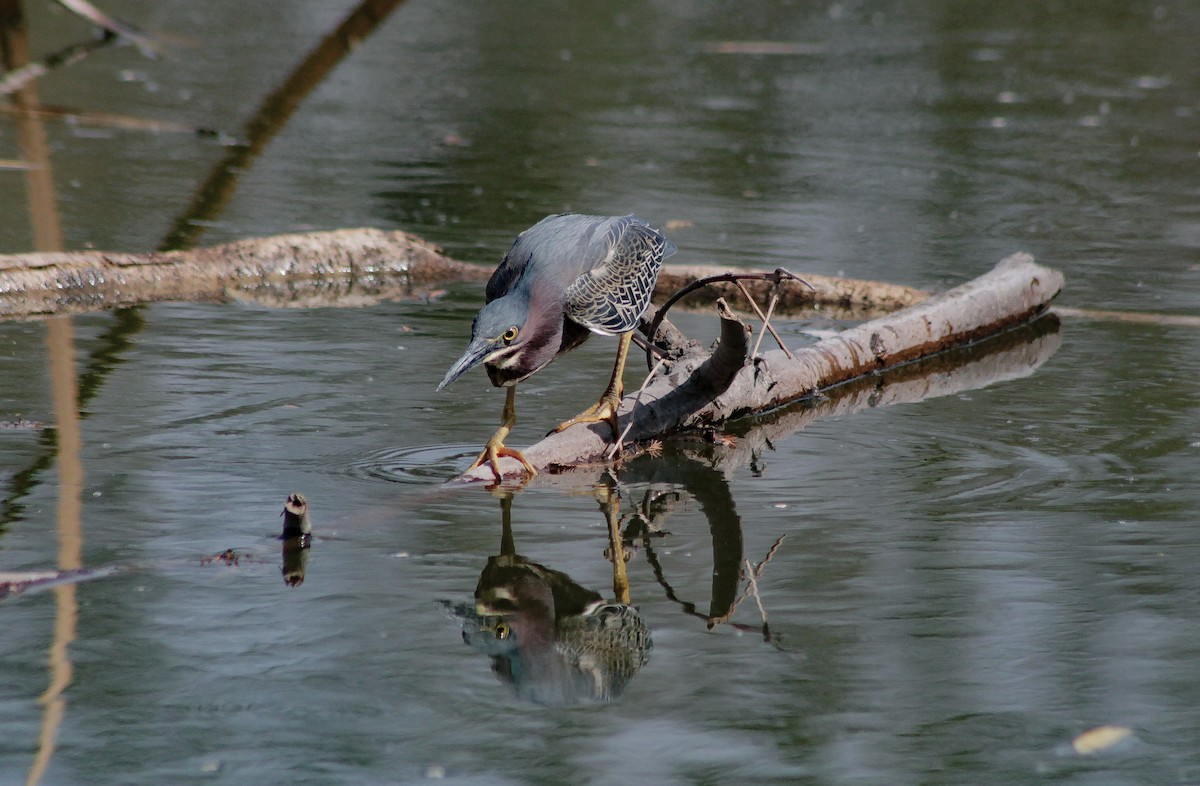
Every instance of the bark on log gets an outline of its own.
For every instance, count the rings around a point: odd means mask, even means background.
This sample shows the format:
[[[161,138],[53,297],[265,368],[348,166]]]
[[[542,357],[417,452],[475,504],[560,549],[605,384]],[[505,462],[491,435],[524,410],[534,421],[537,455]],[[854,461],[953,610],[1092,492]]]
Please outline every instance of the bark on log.
[[[901,285],[804,273],[802,277],[812,285],[812,289],[795,280],[783,280],[778,288],[777,314],[788,314],[816,307],[823,310],[852,310],[852,317],[861,318],[889,313],[925,300],[933,293]],[[660,273],[656,294],[668,295],[697,280],[730,272],[730,268],[708,265],[666,265]],[[732,305],[746,310],[743,296],[734,283],[713,283],[693,294],[689,302],[711,302],[719,296]],[[741,285],[761,304],[765,304],[772,293],[773,282],[762,280],[744,280]]]
[[[628,442],[637,443],[771,409],[838,384],[986,337],[1042,315],[1063,284],[1060,273],[1037,265],[1028,254],[1014,254],[981,277],[936,297],[912,288],[872,282],[807,275],[818,291],[794,283],[742,282],[756,298],[778,293],[777,314],[813,305],[823,309],[846,306],[879,310],[903,308],[788,355],[777,350],[749,359],[748,329],[721,303],[722,338],[711,356],[680,335],[674,348],[681,355],[661,377],[641,393],[638,407],[631,393],[622,404],[621,424]],[[88,311],[158,300],[199,300],[254,299],[274,305],[359,305],[427,293],[432,286],[452,280],[485,280],[492,268],[450,260],[436,245],[400,231],[350,229],[252,239],[198,250],[141,254],[74,252],[0,256],[0,319]],[[609,446],[606,424],[574,428],[547,438],[524,453],[539,468],[569,467],[603,458]],[[665,267],[655,296],[660,299],[689,282],[721,272],[721,268],[673,265]],[[462,479],[491,480],[490,469],[480,467]],[[713,291],[741,298],[734,285],[713,285]],[[505,474],[517,471],[516,460],[504,459]]]
[[[224,301],[249,299],[272,307],[363,306],[387,300],[426,297],[437,285],[455,281],[483,281],[491,275],[492,266],[468,264],[447,257],[438,246],[403,232],[361,228],[255,238],[197,250],[137,254],[89,251],[0,255],[0,320],[86,312],[164,300]],[[883,283],[804,274],[818,288],[816,293],[793,281],[782,284],[777,314],[815,306],[827,315],[862,318],[917,302],[930,294],[920,290]],[[661,301],[687,283],[726,270],[710,266],[667,265],[660,276],[655,297]],[[735,286],[717,284],[693,294],[686,304],[710,303],[720,295],[736,307],[742,298]],[[745,281],[748,291],[765,301],[770,282]]]
[[[1044,313],[1063,285],[1062,274],[1036,264],[1030,255],[1019,252],[1001,261],[988,273],[951,290],[884,317],[872,320],[805,348],[792,350],[792,360],[778,349],[752,359],[746,356],[745,330],[730,327],[731,315],[722,314],[722,336],[711,357],[692,351],[640,393],[640,404],[633,406],[639,394],[625,396],[619,418],[622,430],[628,427],[627,442],[640,443],[672,433],[709,426],[749,414],[768,411],[830,387],[987,337],[1031,320]],[[541,470],[602,460],[609,448],[608,425],[596,424],[553,434],[524,451],[525,458]],[[495,478],[486,464],[460,477],[464,480],[490,481]],[[506,476],[520,474],[520,464],[506,457],[501,463]],[[736,358],[731,376],[729,356]]]
[[[372,229],[349,229],[251,239],[197,250],[138,254],[81,251],[0,256],[0,319],[90,311],[162,300],[199,300],[256,299],[275,305],[351,305],[420,295],[423,288],[453,280],[484,280],[491,270],[449,259],[438,246],[403,232]]]

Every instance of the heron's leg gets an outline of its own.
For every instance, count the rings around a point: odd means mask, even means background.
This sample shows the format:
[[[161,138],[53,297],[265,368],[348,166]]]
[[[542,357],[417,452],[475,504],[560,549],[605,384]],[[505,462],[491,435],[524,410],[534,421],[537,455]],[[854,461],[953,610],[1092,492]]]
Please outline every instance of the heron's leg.
[[[515,402],[515,386],[508,386],[506,390],[506,399],[502,414],[501,425],[486,444],[484,449],[468,469],[468,472],[480,466],[486,461],[490,463],[495,474],[498,483],[503,479],[499,460],[501,456],[508,456],[516,459],[520,462],[531,477],[538,475],[536,468],[518,450],[507,447],[502,443],[516,423]]]
[[[558,425],[552,432],[559,432],[579,423],[608,422],[612,429],[614,441],[618,438],[620,433],[617,414],[623,393],[623,372],[630,344],[632,340],[632,332],[627,332],[620,335],[617,355],[612,377],[606,389],[597,403],[574,417]]]

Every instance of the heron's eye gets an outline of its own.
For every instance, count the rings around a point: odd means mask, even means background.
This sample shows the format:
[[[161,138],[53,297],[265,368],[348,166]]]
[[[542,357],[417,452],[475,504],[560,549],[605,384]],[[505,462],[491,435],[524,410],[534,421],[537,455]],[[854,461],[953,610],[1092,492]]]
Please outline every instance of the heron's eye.
[[[517,338],[519,330],[516,326],[512,326],[506,330],[502,337],[503,340],[506,344],[510,344]]]
[[[511,632],[509,626],[505,623],[501,622],[496,625],[494,629],[494,635],[499,640],[506,640],[509,636]]]

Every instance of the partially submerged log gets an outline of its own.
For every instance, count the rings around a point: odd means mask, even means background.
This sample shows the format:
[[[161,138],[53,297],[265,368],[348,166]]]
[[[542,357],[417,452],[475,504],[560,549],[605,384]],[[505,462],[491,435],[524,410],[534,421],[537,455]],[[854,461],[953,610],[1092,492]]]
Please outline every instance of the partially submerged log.
[[[777,287],[769,280],[743,280],[740,285],[760,303],[765,303],[774,291],[778,298],[776,313],[789,314],[814,308],[830,311],[846,310],[852,312],[849,316],[860,318],[888,313],[913,305],[928,298],[932,293],[916,288],[888,283],[804,273],[803,278],[812,288],[799,281],[783,279]],[[660,273],[656,293],[670,294],[696,281],[729,272],[728,268],[709,265],[665,265]],[[734,307],[745,306],[744,297],[736,284],[728,282],[710,284],[691,298],[697,302],[706,294],[710,302],[721,296]]]
[[[619,418],[627,443],[644,445],[666,435],[709,426],[749,414],[765,412],[845,382],[873,374],[999,333],[1043,315],[1063,285],[1062,274],[1036,264],[1028,254],[1013,254],[984,275],[940,295],[897,285],[806,275],[816,290],[791,281],[743,283],[752,297],[778,296],[777,314],[813,306],[825,313],[844,306],[879,311],[898,310],[801,349],[752,356],[749,330],[720,299],[721,338],[711,354],[665,324],[657,337],[672,363],[647,389],[625,397]],[[492,268],[450,260],[437,246],[404,232],[350,229],[252,239],[198,250],[140,254],[76,252],[0,256],[0,319],[87,311],[158,300],[258,300],[274,306],[363,305],[386,299],[423,296],[450,280],[486,280]],[[606,424],[575,427],[549,437],[523,452],[533,465],[545,470],[605,460],[610,447]],[[655,297],[661,299],[681,285],[712,274],[720,268],[665,266]],[[463,475],[464,480],[494,480],[489,466]],[[506,457],[501,463],[506,475],[518,473],[520,464]],[[735,284],[723,293],[715,284],[712,293],[741,297]]]
[[[1027,322],[1044,314],[1064,283],[1061,273],[1036,264],[1030,254],[1018,253],[1003,260],[983,276],[887,316],[871,320],[808,347],[792,350],[792,359],[778,349],[753,358],[749,357],[748,327],[731,314],[720,300],[718,308],[722,332],[713,353],[691,350],[643,390],[626,396],[618,418],[627,443],[642,443],[673,433],[710,426],[749,414],[765,412],[839,384],[979,340]],[[597,424],[586,427],[579,426],[548,436],[522,453],[539,470],[604,460],[610,448],[607,424]],[[485,465],[463,475],[463,480],[494,480],[491,468]],[[505,476],[521,474],[519,462],[506,458],[501,461]]]
[[[391,300],[428,297],[438,287],[452,281],[486,281],[493,266],[468,264],[448,257],[438,246],[405,232],[360,228],[254,238],[198,250],[146,253],[86,251],[0,255],[0,320],[86,312],[158,301],[208,301],[249,300],[273,307],[360,306]],[[825,313],[858,318],[916,303],[930,293],[897,285],[805,274],[817,291],[789,281],[780,287],[780,314],[815,305]],[[660,277],[655,296],[661,300],[685,284],[724,269],[714,267],[668,265]],[[736,308],[739,295],[733,285],[716,285],[692,296],[691,303],[708,302],[717,295],[726,296]],[[745,282],[752,295],[762,294],[768,282]],[[836,309],[851,309],[854,314],[844,314]]]
[[[232,299],[264,299],[272,305],[349,305],[415,296],[447,280],[484,280],[491,271],[447,258],[440,248],[409,233],[371,229],[348,229],[257,238],[196,250],[137,254],[85,251],[0,256],[0,319],[83,312],[164,300],[222,301]]]

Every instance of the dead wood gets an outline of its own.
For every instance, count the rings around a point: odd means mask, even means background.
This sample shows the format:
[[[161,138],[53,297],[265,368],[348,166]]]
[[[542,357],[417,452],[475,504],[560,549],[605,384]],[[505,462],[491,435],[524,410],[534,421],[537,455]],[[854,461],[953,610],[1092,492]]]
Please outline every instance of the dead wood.
[[[197,250],[139,254],[96,252],[31,253],[0,257],[0,319],[81,312],[162,300],[195,300],[260,299],[274,306],[358,304],[415,295],[451,280],[485,280],[491,271],[447,258],[437,246],[404,232],[369,229],[351,229],[251,239]]]
[[[813,285],[810,289],[803,281],[783,280],[777,287],[779,298],[776,312],[788,314],[815,308],[853,310],[853,318],[883,314],[913,305],[929,297],[930,292],[902,285],[805,273],[802,278]],[[708,265],[667,265],[661,270],[657,292],[673,293],[697,280],[728,273],[730,268]],[[711,284],[691,297],[692,301],[710,303],[720,296],[732,306],[745,311],[751,310],[736,282],[721,282]],[[741,280],[742,285],[759,303],[765,303],[776,285],[772,280]]]
[[[768,411],[839,384],[970,343],[1024,323],[1044,313],[1063,285],[1062,274],[1036,264],[1030,255],[1021,253],[1005,258],[989,272],[965,284],[884,317],[872,320],[808,347],[793,350],[792,360],[778,349],[750,359],[746,337],[749,329],[720,306],[721,336],[713,353],[691,350],[640,393],[625,396],[619,420],[629,442],[641,443],[674,433],[719,424],[741,416]],[[598,424],[555,433],[522,452],[539,469],[574,466],[602,459],[608,447],[607,425]],[[493,480],[490,467],[482,467],[464,475],[463,480]],[[503,460],[504,473],[518,474],[521,466],[513,459]]]
[[[1102,321],[1160,325],[1169,326],[1200,327],[1200,316],[1185,314],[1172,314],[1148,312],[1137,312],[1056,307],[1055,311],[1061,316]]]
[[[165,300],[221,301],[250,300],[274,307],[360,306],[388,300],[428,296],[437,286],[456,281],[486,281],[493,268],[464,263],[446,256],[438,246],[405,232],[358,228],[254,238],[202,249],[145,253],[82,251],[0,255],[0,320],[86,312]],[[780,302],[775,312],[782,314],[816,306],[826,315],[862,318],[916,303],[929,293],[891,284],[807,274],[816,292],[797,282],[784,282],[779,286]],[[708,266],[665,266],[654,296],[660,302],[683,286],[722,269]],[[693,303],[710,303],[717,297],[726,297],[733,307],[746,303],[736,284],[714,284],[690,296]],[[771,281],[741,281],[753,297],[766,297]]]
[[[865,323],[806,348],[773,351],[751,358],[750,329],[719,299],[720,338],[711,354],[664,322],[658,346],[671,361],[668,369],[644,391],[625,397],[620,421],[630,443],[639,444],[673,433],[715,425],[748,414],[764,412],[847,381],[869,375],[998,333],[1042,314],[1062,286],[1062,274],[1035,264],[1028,254],[1014,254],[981,277],[938,296],[910,287],[805,274],[815,291],[796,281],[739,281],[755,299],[778,295],[778,314],[815,306],[901,310]],[[198,250],[134,254],[83,251],[0,256],[0,319],[88,311],[159,300],[207,300],[250,299],[276,306],[363,305],[387,299],[427,296],[435,287],[453,280],[485,280],[492,269],[450,259],[436,246],[408,233],[367,228],[255,238]],[[579,427],[551,436],[524,452],[539,469],[574,466],[602,459],[608,447],[607,426]],[[660,302],[681,285],[718,272],[712,267],[666,266],[655,294]],[[712,285],[735,302],[746,299],[737,283]],[[491,479],[490,471],[479,470],[463,479]],[[516,461],[505,460],[506,472],[516,468]]]
[[[763,455],[775,444],[817,421],[900,404],[909,404],[981,389],[996,384],[1029,377],[1054,355],[1063,342],[1059,322],[1053,310],[1035,321],[982,342],[924,358],[918,361],[859,378],[811,399],[806,406],[784,408],[753,420],[753,426],[736,428],[736,443],[714,450],[712,466],[727,472],[756,462],[755,457]]]
[[[6,104],[0,106],[0,114],[30,116],[40,119],[61,121],[73,126],[84,126],[146,132],[154,134],[172,133],[187,134],[209,138],[218,138],[222,135],[217,129],[177,122],[140,117],[116,113],[42,104],[36,106],[22,107]],[[18,161],[22,169],[25,165]],[[0,87],[0,94],[5,91]]]

